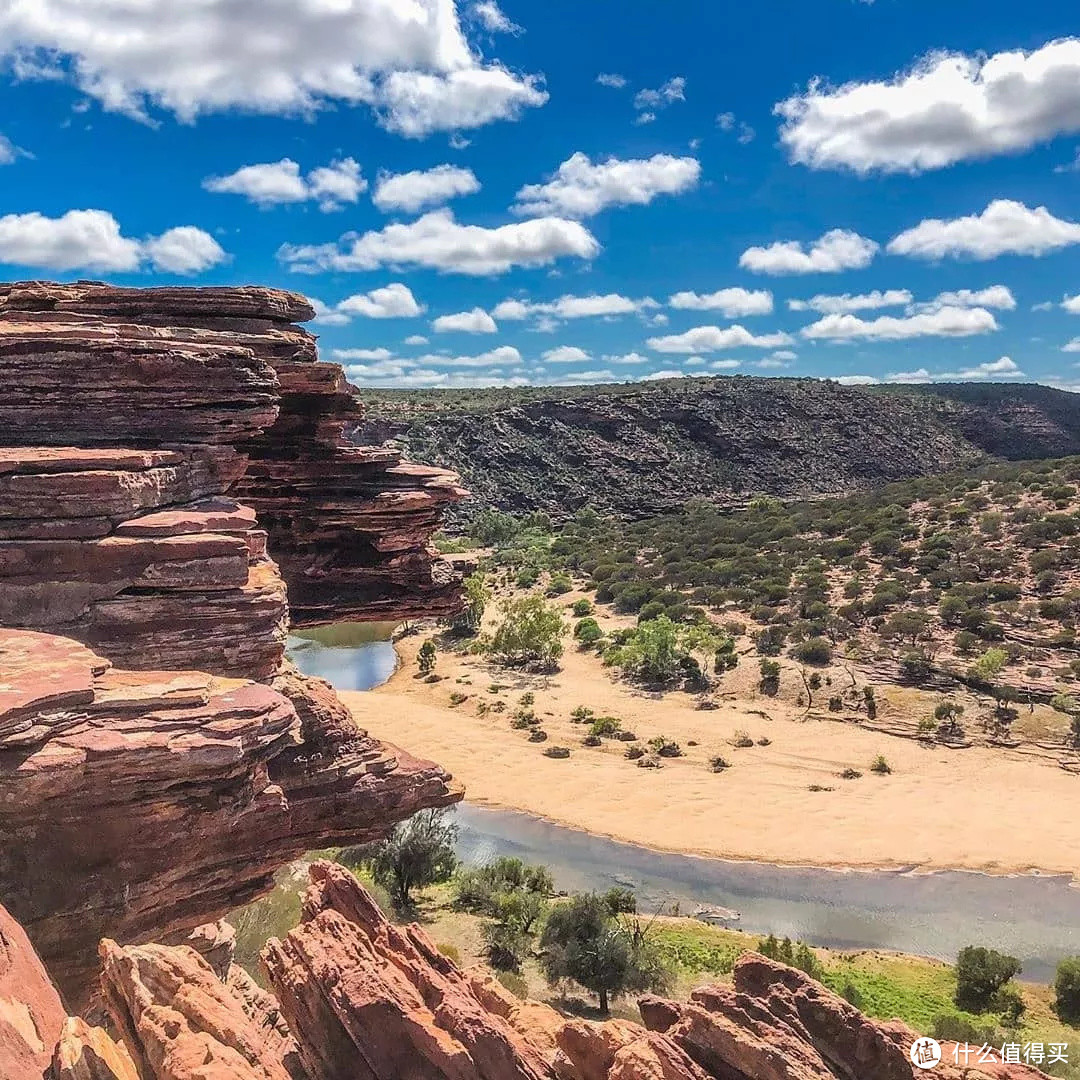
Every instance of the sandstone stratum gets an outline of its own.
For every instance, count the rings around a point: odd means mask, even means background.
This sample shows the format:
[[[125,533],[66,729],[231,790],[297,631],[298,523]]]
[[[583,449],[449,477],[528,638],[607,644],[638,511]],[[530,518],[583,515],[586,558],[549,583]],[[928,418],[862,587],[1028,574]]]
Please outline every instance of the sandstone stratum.
[[[333,863],[313,863],[299,925],[283,941],[270,940],[261,956],[273,993],[265,992],[232,960],[230,932],[224,924],[203,927],[175,946],[100,944],[103,1027],[65,1016],[62,1006],[20,930],[0,911],[0,1058],[5,1080],[609,1080],[910,1080],[923,1074],[908,1059],[914,1033],[898,1022],[875,1022],[802,972],[748,952],[737,962],[731,983],[702,987],[684,1004],[647,995],[638,1002],[642,1021],[568,1019],[549,1006],[516,998],[483,968],[464,971],[438,950],[421,926],[393,926],[348,870]],[[954,1067],[946,1044],[944,1061],[932,1074],[950,1080],[1036,1080],[1045,1074],[1024,1065]],[[4,993],[22,993],[26,1012],[5,1011]]]
[[[0,899],[21,923],[68,1000],[76,1009],[92,995],[98,943],[104,936],[128,943],[180,936],[270,889],[276,869],[312,848],[372,840],[418,809],[454,803],[462,793],[443,770],[369,738],[327,684],[298,675],[283,657],[289,624],[451,615],[460,605],[460,579],[429,547],[445,509],[466,495],[451,473],[405,463],[395,451],[352,444],[346,431],[363,413],[339,365],[319,361],[316,338],[296,323],[315,315],[304,297],[266,288],[124,289],[96,283],[0,285]]]

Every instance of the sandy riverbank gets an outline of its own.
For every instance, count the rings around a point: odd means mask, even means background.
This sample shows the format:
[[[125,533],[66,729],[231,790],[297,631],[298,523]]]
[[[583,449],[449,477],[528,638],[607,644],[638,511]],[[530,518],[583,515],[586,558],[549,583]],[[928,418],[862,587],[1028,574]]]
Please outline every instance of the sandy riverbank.
[[[416,677],[415,656],[423,635],[400,641],[401,664],[391,681],[372,693],[343,695],[370,732],[444,765],[465,785],[470,802],[520,810],[591,832],[664,850],[782,864],[870,868],[965,869],[996,873],[1041,872],[1080,873],[1080,818],[1072,811],[1080,794],[1080,778],[1031,753],[985,748],[951,750],[834,721],[806,719],[793,700],[760,698],[752,690],[752,666],[748,661],[728,688],[742,692],[713,711],[697,710],[694,697],[678,691],[653,696],[615,679],[596,657],[568,646],[561,671],[551,676],[529,676],[497,669],[476,658],[440,653],[436,684]],[[569,719],[579,705],[618,717],[643,740],[660,734],[680,742],[686,757],[666,761],[660,770],[645,770],[624,758],[624,743],[606,741],[600,749],[581,746],[585,729]],[[509,725],[519,698],[530,690],[549,741],[537,745]],[[770,743],[737,750],[729,742],[737,729]],[[868,766],[881,753],[894,770],[887,776],[872,775]],[[547,759],[542,751],[553,744],[572,748],[570,759]],[[479,715],[478,702],[506,701],[506,712]],[[708,760],[721,753],[732,766],[720,774],[708,770]],[[847,767],[862,771],[862,778],[845,781],[837,775]],[[469,694],[467,701],[452,707],[450,694]],[[499,682],[508,688],[498,694],[488,689]],[[811,784],[833,790],[810,791]]]

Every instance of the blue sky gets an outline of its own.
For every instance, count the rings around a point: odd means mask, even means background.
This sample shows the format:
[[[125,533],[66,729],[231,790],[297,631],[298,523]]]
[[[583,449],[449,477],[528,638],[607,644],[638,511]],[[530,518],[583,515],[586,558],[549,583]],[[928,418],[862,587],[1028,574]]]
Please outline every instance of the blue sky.
[[[433,386],[636,380],[666,374],[804,374],[853,381],[988,377],[1080,386],[1080,24],[1060,0],[1010,5],[969,0],[771,0],[739,5],[627,0],[357,0],[141,0],[12,0],[0,6],[0,274],[6,277],[100,278],[127,285],[265,283],[296,289],[319,301],[321,345],[362,385]]]

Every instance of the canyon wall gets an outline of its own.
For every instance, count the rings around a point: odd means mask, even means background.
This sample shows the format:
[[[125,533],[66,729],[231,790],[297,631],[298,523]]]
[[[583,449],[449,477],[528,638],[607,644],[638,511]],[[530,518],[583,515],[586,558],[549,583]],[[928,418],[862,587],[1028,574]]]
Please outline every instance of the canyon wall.
[[[303,678],[283,659],[289,621],[384,620],[454,613],[460,602],[460,581],[428,546],[444,509],[465,495],[452,474],[403,463],[394,452],[348,444],[344,429],[361,411],[339,366],[319,361],[314,337],[294,323],[312,317],[311,305],[297,295],[265,289],[120,289],[93,283],[66,285],[32,282],[0,287],[0,899],[22,923],[70,1002],[78,1005],[88,994],[100,937],[137,941],[173,935],[219,916],[269,889],[277,868],[313,847],[369,841],[422,807],[452,804],[462,794],[441,769],[369,738],[324,682]]]

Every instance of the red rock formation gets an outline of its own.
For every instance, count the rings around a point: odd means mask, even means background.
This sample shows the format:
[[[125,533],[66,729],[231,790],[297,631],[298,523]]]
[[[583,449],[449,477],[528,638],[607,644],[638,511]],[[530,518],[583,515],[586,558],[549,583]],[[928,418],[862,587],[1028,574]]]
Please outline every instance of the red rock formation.
[[[465,495],[452,473],[403,463],[397,451],[349,445],[345,434],[363,415],[340,365],[318,361],[315,338],[292,322],[311,319],[315,312],[301,296],[267,289],[121,289],[89,282],[72,285],[32,282],[0,287],[0,378],[8,378],[12,391],[0,405],[0,441],[38,445],[236,443],[251,457],[246,474],[235,481],[232,491],[257,511],[289,587],[294,623],[390,619],[453,614],[460,606],[459,578],[427,545],[446,507]],[[74,362],[81,366],[79,381],[63,377]]]
[[[5,1080],[40,1080],[48,1066],[65,1021],[65,1012],[58,993],[20,925],[0,905],[0,1076]]]
[[[73,1004],[84,1001],[101,936],[133,941],[164,936],[214,919],[270,889],[276,869],[310,849],[332,843],[361,843],[381,835],[389,825],[425,806],[444,805],[461,797],[442,770],[366,738],[325,685],[281,676],[298,704],[269,687],[190,671],[123,672],[73,640],[34,633],[0,630],[0,835],[0,881],[7,904],[21,920]]]

